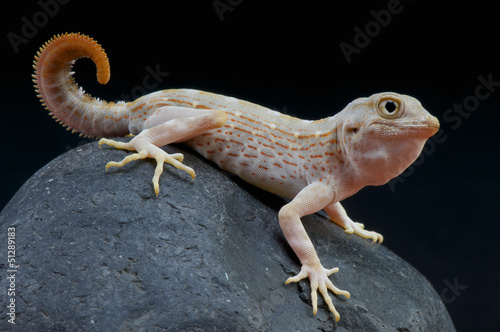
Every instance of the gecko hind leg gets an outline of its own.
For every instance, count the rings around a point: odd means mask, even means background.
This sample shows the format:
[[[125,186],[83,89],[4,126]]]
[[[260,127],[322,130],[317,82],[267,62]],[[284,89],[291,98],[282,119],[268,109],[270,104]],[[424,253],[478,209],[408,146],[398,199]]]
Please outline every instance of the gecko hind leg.
[[[112,146],[119,149],[128,150],[137,152],[126,157],[120,162],[111,161],[106,165],[106,169],[113,167],[121,167],[130,162],[139,159],[152,158],[156,160],[157,164],[153,178],[153,184],[155,193],[158,197],[159,189],[159,179],[163,171],[164,163],[168,163],[177,168],[186,172],[194,179],[195,177],[195,171],[182,163],[184,156],[180,153],[170,154],[159,147],[175,142],[181,142],[198,135],[208,130],[221,127],[227,120],[227,116],[225,112],[216,110],[196,110],[172,106],[159,108],[149,120],[146,127],[128,143],[120,142],[104,138],[99,141],[99,146],[104,144]]]

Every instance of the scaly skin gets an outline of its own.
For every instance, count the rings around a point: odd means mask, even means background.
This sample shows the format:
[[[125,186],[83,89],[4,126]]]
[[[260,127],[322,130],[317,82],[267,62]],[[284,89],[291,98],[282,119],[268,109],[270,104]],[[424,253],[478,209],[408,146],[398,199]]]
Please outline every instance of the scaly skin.
[[[111,162],[105,167],[119,167],[136,159],[153,158],[158,162],[152,184],[157,195],[164,163],[170,164],[195,177],[195,171],[182,163],[183,154],[168,154],[159,147],[175,142],[184,142],[223,169],[235,173],[247,182],[273,193],[293,199],[279,211],[280,225],[288,242],[301,261],[302,268],[296,276],[288,279],[285,283],[296,282],[306,277],[310,278],[313,313],[317,313],[317,291],[319,290],[338,322],[339,316],[327,291],[349,298],[349,293],[334,286],[328,277],[339,269],[327,269],[323,267],[299,218],[324,209],[334,222],[344,228],[347,233],[382,242],[383,238],[379,233],[365,230],[363,225],[350,219],[339,202],[367,185],[381,185],[403,172],[419,155],[427,139],[436,133],[439,127],[439,121],[429,114],[415,98],[390,92],[376,94],[369,97],[356,99],[334,116],[315,121],[304,120],[288,116],[258,105],[230,97],[189,89],[159,91],[144,96],[132,102],[109,103],[89,96],[78,88],[72,77],[71,66],[79,57],[90,57],[96,64],[98,81],[105,84],[109,79],[109,62],[103,49],[91,38],[78,34],[57,35],[43,46],[35,58],[34,85],[42,103],[56,119],[69,129],[87,136],[104,137],[122,136],[130,133],[136,136],[127,144],[103,138],[99,143],[137,152],[127,156],[120,162]]]

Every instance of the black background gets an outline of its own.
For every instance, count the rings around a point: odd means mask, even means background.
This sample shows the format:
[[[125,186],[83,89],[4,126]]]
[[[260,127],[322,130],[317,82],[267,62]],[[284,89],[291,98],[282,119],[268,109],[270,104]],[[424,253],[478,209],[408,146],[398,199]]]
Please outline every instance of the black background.
[[[500,86],[484,100],[451,118],[442,116],[456,105],[474,101],[479,76],[500,82],[499,23],[497,5],[493,2],[454,2],[450,5],[421,1],[402,0],[386,26],[375,25],[372,11],[379,12],[395,1],[375,1],[359,3],[228,0],[212,1],[143,1],[113,2],[75,0],[49,7],[51,13],[43,14],[41,3],[57,3],[53,1],[26,2],[4,9],[1,25],[2,49],[0,130],[0,208],[6,204],[20,186],[36,171],[57,156],[90,140],[70,134],[49,117],[36,98],[31,81],[33,55],[54,33],[81,32],[92,36],[104,47],[110,58],[112,76],[107,86],[99,86],[95,80],[95,68],[89,60],[81,60],[75,67],[77,82],[93,95],[112,101],[139,91],[150,67],[169,74],[159,82],[157,89],[178,88],[194,88],[223,94],[254,102],[288,114],[314,120],[336,113],[353,99],[384,91],[393,91],[411,95],[419,99],[427,110],[440,119],[443,133],[429,145],[423,155],[399,181],[382,187],[367,188],[345,201],[344,206],[352,218],[383,234],[386,246],[408,261],[427,277],[445,301],[458,331],[492,331],[497,329],[499,258],[496,242],[499,231],[499,162]],[[339,46],[343,42],[354,45],[355,27],[364,30],[368,23],[370,39],[348,63]],[[15,34],[26,39],[15,47],[10,40]],[[26,22],[38,23],[35,31],[22,30]],[[217,13],[216,3],[229,5],[231,10]]]

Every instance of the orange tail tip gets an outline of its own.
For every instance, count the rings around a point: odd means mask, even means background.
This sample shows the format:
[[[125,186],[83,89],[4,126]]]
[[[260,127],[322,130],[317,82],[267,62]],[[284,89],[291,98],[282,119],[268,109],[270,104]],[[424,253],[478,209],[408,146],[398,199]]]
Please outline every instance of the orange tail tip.
[[[60,35],[56,35],[43,45],[37,53],[34,60],[33,66],[35,70],[33,80],[36,92],[42,103],[49,111],[52,116],[73,132],[81,132],[81,136],[112,137],[128,134],[128,113],[124,103],[115,104],[92,98],[79,88],[73,78],[71,68],[76,60],[83,57],[88,57],[95,63],[97,71],[97,79],[99,83],[106,84],[110,78],[110,67],[108,58],[102,47],[91,37],[78,33],[67,33]]]
[[[70,58],[71,64],[80,57],[88,57],[95,63],[97,70],[97,79],[100,84],[106,84],[110,79],[110,67],[107,55],[101,45],[91,37],[78,33],[63,33],[54,36],[42,46],[35,57],[33,65],[35,72],[34,78],[35,84],[37,84],[38,72],[44,68],[39,68],[39,64],[44,63],[45,57],[54,54],[60,55],[59,54],[66,49],[73,51],[66,54]],[[60,59],[63,60],[69,61],[66,59]]]

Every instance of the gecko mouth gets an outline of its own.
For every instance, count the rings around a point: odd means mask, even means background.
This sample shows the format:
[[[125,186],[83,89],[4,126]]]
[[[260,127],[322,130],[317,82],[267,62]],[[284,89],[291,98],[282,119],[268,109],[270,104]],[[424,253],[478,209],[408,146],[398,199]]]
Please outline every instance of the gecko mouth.
[[[374,123],[373,125],[377,127],[376,131],[382,132],[386,136],[394,137],[401,136],[406,137],[425,138],[429,138],[438,132],[440,125],[438,119],[434,117],[430,116],[420,120],[394,120],[390,122],[380,123]]]

